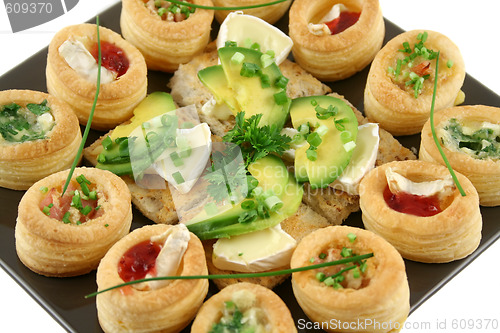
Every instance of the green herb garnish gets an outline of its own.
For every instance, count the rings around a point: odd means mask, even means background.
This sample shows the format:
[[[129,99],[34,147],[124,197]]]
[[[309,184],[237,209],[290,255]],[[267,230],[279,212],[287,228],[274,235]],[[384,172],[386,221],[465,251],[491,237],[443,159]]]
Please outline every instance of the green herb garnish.
[[[373,253],[365,254],[342,259],[335,261],[331,261],[318,264],[289,269],[256,273],[225,274],[215,275],[172,276],[155,277],[135,280],[116,285],[87,295],[86,294],[85,298],[95,297],[99,294],[115,289],[134,284],[151,281],[162,280],[176,280],[213,279],[225,279],[230,278],[234,279],[249,278],[254,278],[272,276],[284,275],[327,267],[337,265],[358,262],[373,257]]]
[[[240,10],[256,8],[270,6],[283,2],[288,0],[278,0],[272,2],[253,5],[243,6],[230,7],[210,6],[199,5],[195,4],[189,3],[189,7],[202,9],[215,10],[229,10],[233,11],[236,10]],[[172,3],[179,5],[186,5],[186,2],[182,1],[174,0],[168,1]]]
[[[453,180],[459,191],[462,196],[466,196],[465,192],[461,186],[456,175],[449,162],[438,140],[434,124],[434,112],[435,100],[437,89],[437,80],[434,81],[434,86],[431,105],[430,116],[430,125],[433,138],[439,152],[443,160],[451,175]],[[438,72],[438,68],[439,58],[440,52],[438,52],[436,58],[436,63],[435,76],[437,79]]]

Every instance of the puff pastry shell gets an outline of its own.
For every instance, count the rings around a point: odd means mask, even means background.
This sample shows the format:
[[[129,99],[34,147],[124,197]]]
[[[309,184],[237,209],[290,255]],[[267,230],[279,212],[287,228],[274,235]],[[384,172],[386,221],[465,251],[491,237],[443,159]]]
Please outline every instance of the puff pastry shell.
[[[395,135],[408,135],[420,132],[425,122],[429,117],[434,85],[435,60],[431,61],[429,69],[430,78],[424,81],[421,94],[415,99],[413,89],[405,90],[393,82],[392,75],[387,72],[389,67],[396,68],[396,62],[398,57],[404,58],[405,54],[398,51],[404,42],[408,42],[412,45],[417,42],[417,35],[427,31],[428,37],[424,47],[440,52],[439,74],[438,89],[435,102],[435,111],[453,106],[458,99],[465,76],[464,62],[459,49],[449,38],[437,32],[426,30],[412,30],[401,34],[389,41],[377,54],[371,65],[364,93],[364,110],[367,117],[370,121],[379,123],[381,127]],[[448,60],[452,60],[454,65],[450,68],[447,67]]]
[[[234,293],[241,290],[248,290],[256,296],[256,306],[261,308],[265,312],[271,332],[278,333],[290,333],[297,332],[293,319],[289,310],[280,297],[271,290],[260,285],[246,282],[241,282],[226,287],[206,301],[200,309],[191,327],[191,332],[202,333],[209,333],[213,325],[219,322],[226,302],[231,301]]]
[[[110,129],[127,120],[133,115],[133,108],[146,96],[147,86],[147,68],[143,55],[133,45],[111,30],[101,26],[99,29],[101,41],[106,41],[116,45],[123,50],[129,61],[129,67],[126,73],[109,83],[101,85],[97,104],[92,123],[92,129],[105,130]],[[96,25],[92,24],[80,24],[67,27],[59,31],[54,37],[49,45],[46,72],[47,88],[49,93],[67,102],[74,110],[81,124],[86,124],[94,101],[96,89],[96,82],[91,82],[81,76],[67,64],[66,60],[60,55],[58,49],[67,39],[83,39],[88,48],[97,42]]]
[[[260,18],[271,24],[273,24],[279,20],[283,16],[290,6],[293,0],[288,0],[283,2],[270,6],[241,10],[245,14],[255,16]],[[267,3],[274,1],[272,0],[212,0],[215,6],[227,7],[248,6]],[[230,11],[217,10],[215,13],[215,17],[218,22],[222,23]]]
[[[363,1],[355,0],[336,1],[326,0],[311,1],[307,0],[295,0],[292,5],[289,14],[289,35],[294,43],[292,50],[295,61],[302,67],[322,81],[336,81],[350,77],[367,66],[373,59],[382,46],[385,32],[385,27],[381,10],[378,0],[367,0]],[[361,13],[357,22],[343,32],[333,35],[325,35],[317,36],[309,31],[308,24],[319,19],[337,3],[344,4],[348,9]]]
[[[472,183],[476,189],[479,195],[480,204],[483,206],[496,206],[500,205],[500,159],[476,159],[462,152],[452,151],[441,145],[445,154],[453,169],[465,175]],[[434,115],[434,122],[436,130],[442,127],[449,119],[454,118],[462,120],[485,122],[496,124],[500,124],[500,108],[481,105],[463,106],[454,107],[442,110]],[[430,121],[427,121],[422,129],[419,159],[438,163],[443,165],[444,163],[433,140],[430,125]]]
[[[17,221],[15,229],[16,251],[23,264],[36,273],[47,276],[62,277],[81,275],[96,269],[100,261],[111,246],[129,232],[132,218],[130,193],[125,183],[117,176],[108,171],[92,168],[75,168],[74,177],[82,174],[104,194],[105,200],[101,207],[104,211],[102,215],[79,225],[75,224],[66,224],[44,214],[38,206],[45,195],[39,188],[43,187],[52,188],[65,183],[69,170],[59,172],[42,179],[29,188],[21,200],[19,205]]]
[[[37,181],[53,173],[69,168],[75,157],[82,139],[78,120],[69,105],[59,99],[45,93],[27,90],[9,90],[0,92],[0,107],[14,102],[22,106],[31,103],[39,104],[46,99],[55,123],[52,129],[46,134],[48,138],[20,143],[0,143],[0,186],[17,190],[26,190]]]
[[[396,248],[404,258],[420,262],[435,263],[448,262],[466,257],[476,249],[481,239],[482,219],[479,207],[479,199],[476,191],[471,182],[460,173],[456,173],[459,181],[467,196],[462,197],[458,189],[454,189],[451,197],[443,200],[441,212],[432,216],[424,217],[398,212],[388,206],[383,196],[383,192],[387,185],[385,170],[390,167],[403,176],[414,181],[429,181],[439,179],[443,179],[449,175],[448,169],[438,164],[421,161],[401,161],[388,163],[378,167],[365,176],[360,185],[360,205],[362,212],[362,218],[365,228],[382,236]]]
[[[291,263],[292,268],[310,265],[310,258],[315,258],[321,253],[333,247],[340,249],[347,247],[352,249],[355,254],[373,253],[374,257],[367,259],[367,274],[371,274],[368,286],[358,289],[345,288],[336,289],[316,280],[316,271],[305,271],[292,274],[292,289],[300,306],[311,320],[322,324],[322,328],[329,332],[398,332],[409,314],[409,289],[403,259],[396,249],[381,237],[367,230],[345,226],[331,226],[313,232],[302,239],[292,256]],[[391,325],[358,325],[359,322],[368,323],[369,321],[381,323],[391,323]],[[355,241],[351,243],[348,238],[348,233],[353,233],[357,236]],[[347,326],[351,329],[342,329]]]
[[[125,39],[137,47],[145,57],[148,69],[169,72],[174,72],[180,64],[187,63],[196,55],[203,52],[210,39],[211,26],[214,14],[212,10],[198,9],[185,20],[178,22],[163,21],[159,16],[151,13],[141,0],[122,0],[122,8],[120,20],[121,31]],[[194,4],[209,6],[213,6],[212,0],[193,0]]]
[[[155,290],[141,291],[130,286],[113,290],[97,295],[96,301],[100,325],[105,332],[179,332],[191,321],[202,304],[208,290],[208,280],[203,279],[195,280],[176,280],[165,286]],[[100,290],[123,283],[118,272],[118,263],[125,252],[135,245],[152,237],[163,233],[173,226],[167,225],[152,225],[136,229],[113,246],[102,260],[97,272],[97,285]],[[178,275],[207,275],[207,269],[203,247],[200,240],[192,233],[187,249],[181,262],[181,271]]]

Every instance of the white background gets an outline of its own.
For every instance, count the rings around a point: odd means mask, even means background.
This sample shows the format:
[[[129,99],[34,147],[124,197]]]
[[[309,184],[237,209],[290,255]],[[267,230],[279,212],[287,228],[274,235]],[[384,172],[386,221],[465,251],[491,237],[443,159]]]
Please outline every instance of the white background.
[[[498,16],[500,12],[500,0],[478,0],[474,1],[456,0],[422,0],[418,1],[396,0],[380,0],[384,16],[405,30],[418,29],[428,29],[438,31],[450,37],[459,47],[464,58],[467,72],[495,92],[500,95],[500,68],[498,60],[500,56],[500,20]],[[486,324],[486,319],[495,319],[500,322],[500,289],[498,280],[499,272],[500,242],[497,241],[477,259],[413,313],[407,320],[406,327],[402,332],[493,332],[498,330],[479,328],[479,324]],[[2,48],[0,55],[0,75],[11,69],[48,44],[55,32],[65,26],[86,21],[104,9],[117,2],[117,0],[80,0],[79,4],[65,15],[45,24],[26,31],[12,34],[5,11],[0,3],[0,44]],[[0,268],[0,332],[65,332],[62,328],[27,294]],[[462,320],[475,320],[475,329],[452,329],[452,323]]]

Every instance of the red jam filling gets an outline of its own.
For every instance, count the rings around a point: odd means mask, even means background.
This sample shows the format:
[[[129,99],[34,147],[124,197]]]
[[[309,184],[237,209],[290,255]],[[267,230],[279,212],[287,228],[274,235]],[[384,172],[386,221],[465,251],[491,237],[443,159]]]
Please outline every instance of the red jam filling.
[[[129,67],[129,61],[125,54],[123,50],[115,45],[109,42],[101,41],[101,62],[103,67],[109,70],[117,73],[117,77],[119,77],[126,73]],[[97,43],[92,47],[91,53],[97,62],[98,54],[98,47]]]
[[[440,201],[437,195],[426,197],[428,196],[422,196],[401,192],[393,195],[388,186],[384,189],[384,198],[389,207],[399,212],[423,217],[432,216],[441,212]]]
[[[161,249],[161,245],[150,240],[146,240],[132,247],[124,253],[118,264],[118,275],[126,282],[128,282],[144,278],[150,272],[154,272],[156,259]]]
[[[325,23],[328,27],[330,30],[332,35],[334,35],[342,32],[353,25],[357,22],[359,18],[361,13],[357,12],[351,12],[345,11],[340,13],[339,17],[338,17],[331,21]]]

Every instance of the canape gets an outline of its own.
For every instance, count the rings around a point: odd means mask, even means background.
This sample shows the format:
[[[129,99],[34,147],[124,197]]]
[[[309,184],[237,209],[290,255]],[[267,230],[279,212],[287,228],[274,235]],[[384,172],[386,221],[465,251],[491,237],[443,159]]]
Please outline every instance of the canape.
[[[17,190],[26,190],[37,181],[53,173],[69,168],[75,157],[82,139],[77,117],[74,114],[70,106],[59,99],[45,93],[27,90],[8,90],[0,92],[0,186]]]
[[[388,42],[377,54],[371,65],[366,84],[364,95],[364,108],[366,116],[394,135],[410,135],[420,132],[425,122],[429,117],[435,78],[436,59],[439,51],[439,60],[438,87],[435,102],[436,111],[462,103],[464,99],[464,95],[461,89],[465,76],[464,62],[459,49],[449,38],[438,32],[419,30],[414,30],[400,34]]]
[[[297,332],[293,319],[289,310],[281,298],[271,290],[262,286],[256,284],[245,282],[241,282],[229,286],[217,293],[204,303],[197,315],[191,327],[191,332],[203,333],[214,332],[218,329],[222,332],[230,328],[232,323],[240,324],[242,330],[247,329],[252,332],[265,332],[288,333]]]
[[[373,59],[382,46],[385,32],[385,27],[382,14],[378,0],[357,1],[353,0],[338,1],[322,0],[315,1],[297,0],[292,3],[289,14],[289,34],[294,43],[292,50],[295,61],[301,66],[320,80],[325,81],[335,81],[344,79],[351,76],[365,68]]]
[[[480,205],[485,206],[500,206],[500,108],[481,105],[452,107],[435,114],[434,118],[436,133],[439,142],[452,168],[466,176],[473,184],[479,195]],[[422,131],[419,159],[444,164],[443,160],[433,139],[430,122],[427,120]]]
[[[95,98],[97,73],[98,69],[97,60],[98,56],[96,24],[80,24],[67,27],[56,33],[49,46],[46,71],[47,88],[49,93],[67,102],[74,110],[81,124],[86,124]],[[100,88],[99,96],[92,124],[92,129],[105,130],[110,129],[132,117],[134,107],[146,96],[147,84],[147,68],[143,55],[130,43],[125,40],[118,34],[104,27],[100,27],[101,56],[102,62]]]
[[[441,263],[461,259],[472,253],[478,246],[481,238],[482,220],[477,192],[470,181],[460,173],[455,173],[466,195],[462,196],[453,181],[446,167],[433,163],[421,161],[403,161],[389,163],[376,168],[365,177],[360,185],[360,203],[364,227],[382,236],[398,250],[404,258],[420,262]]]
[[[199,239],[180,224],[175,226],[161,225],[145,226],[135,230],[115,244],[101,261],[97,273],[97,285],[100,290],[143,278],[176,275],[184,276],[195,275],[207,275],[207,269],[203,247]],[[153,281],[130,285],[98,294],[96,300],[99,323],[105,332],[131,331],[154,332],[179,332],[194,318],[208,291],[208,280],[204,279],[193,280]]]
[[[63,277],[81,275],[96,269],[100,261],[111,246],[129,232],[132,217],[130,193],[125,183],[117,176],[107,171],[91,168],[76,168],[67,190],[63,193],[63,189],[69,170],[59,172],[42,179],[29,188],[20,201],[15,232],[16,248],[20,261],[31,270],[45,276]]]
[[[291,259],[291,267],[295,268],[323,262],[344,259],[357,255],[373,253],[373,257],[360,261],[313,270],[292,273],[292,288],[298,303],[308,317],[323,329],[329,332],[396,332],[400,330],[409,313],[409,289],[403,259],[396,249],[381,237],[370,231],[346,226],[331,226],[314,232],[304,237],[298,245]]]
[[[279,20],[286,12],[289,8],[292,2],[291,0],[288,0],[274,5],[242,10],[245,14],[255,16],[260,18],[271,24],[273,24]],[[230,7],[249,6],[262,4],[272,2],[272,0],[213,0],[214,6],[225,7]],[[226,17],[231,11],[223,10],[217,10],[215,13],[215,17],[218,22],[222,23]]]
[[[121,30],[125,39],[137,47],[145,57],[148,69],[169,72],[174,72],[180,64],[189,62],[194,56],[203,52],[210,39],[211,26],[214,15],[213,10],[199,9],[189,6],[188,0],[185,5],[175,5],[167,1],[141,0],[123,0],[120,21]],[[213,6],[212,0],[192,0],[193,4],[208,6]]]

